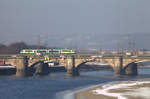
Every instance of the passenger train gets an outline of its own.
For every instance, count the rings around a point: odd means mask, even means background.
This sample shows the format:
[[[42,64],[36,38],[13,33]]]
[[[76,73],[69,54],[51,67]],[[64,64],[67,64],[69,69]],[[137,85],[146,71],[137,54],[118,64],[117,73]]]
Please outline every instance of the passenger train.
[[[51,54],[75,54],[75,51],[74,50],[64,49],[24,49],[20,51],[20,54],[27,54],[38,55]]]

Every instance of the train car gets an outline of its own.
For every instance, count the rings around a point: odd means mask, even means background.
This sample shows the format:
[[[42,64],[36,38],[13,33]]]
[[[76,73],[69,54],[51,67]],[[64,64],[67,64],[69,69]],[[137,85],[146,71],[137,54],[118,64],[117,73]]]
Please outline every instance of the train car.
[[[75,51],[67,49],[63,49],[59,51],[61,52],[59,53],[64,54],[75,54]]]
[[[49,52],[49,54],[60,54],[60,50],[58,49],[50,49]]]
[[[24,49],[20,51],[20,54],[33,54],[33,55],[37,53],[37,50],[35,49]]]
[[[38,55],[42,55],[49,54],[49,51],[46,49],[37,49],[37,52],[34,54]]]
[[[75,51],[67,49],[24,49],[20,51],[20,54],[28,54],[37,55],[41,55],[54,54],[75,54]]]
[[[48,52],[51,54],[75,54],[75,51],[67,49],[52,49],[52,50]]]

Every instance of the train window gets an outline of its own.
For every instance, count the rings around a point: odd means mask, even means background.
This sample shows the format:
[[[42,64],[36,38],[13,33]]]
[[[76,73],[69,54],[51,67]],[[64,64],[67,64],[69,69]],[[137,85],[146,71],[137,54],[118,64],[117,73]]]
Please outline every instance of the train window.
[[[49,51],[52,52],[60,52],[58,51]]]
[[[36,51],[39,53],[46,53],[46,51]]]
[[[60,50],[63,52],[71,52],[71,50]]]
[[[25,50],[25,52],[32,52],[32,50]]]

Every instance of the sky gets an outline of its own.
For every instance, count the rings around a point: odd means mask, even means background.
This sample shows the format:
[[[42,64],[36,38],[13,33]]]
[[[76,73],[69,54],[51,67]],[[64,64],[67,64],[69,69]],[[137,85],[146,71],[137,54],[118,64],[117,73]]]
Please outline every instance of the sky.
[[[150,41],[150,8],[149,3],[150,5],[150,0],[0,0],[0,43],[9,44],[13,42],[23,41],[29,44],[36,44],[40,41],[41,45],[46,43],[50,46],[61,47],[87,48],[96,49],[102,48],[107,49],[117,49],[118,46],[123,49],[127,49],[129,40],[130,38],[136,42],[136,48],[139,49],[146,48],[150,48],[150,47],[145,44]]]

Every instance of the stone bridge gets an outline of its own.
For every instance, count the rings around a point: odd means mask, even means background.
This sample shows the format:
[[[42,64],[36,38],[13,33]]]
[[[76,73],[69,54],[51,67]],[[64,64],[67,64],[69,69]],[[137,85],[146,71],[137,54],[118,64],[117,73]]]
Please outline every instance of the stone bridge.
[[[56,61],[63,65],[67,70],[67,75],[70,76],[74,76],[79,75],[78,68],[81,65],[88,62],[97,61],[103,61],[107,63],[113,68],[115,76],[116,75],[133,75],[137,75],[137,65],[139,62],[146,61],[150,61],[150,57],[142,56],[135,57],[119,56],[108,56],[92,58],[89,56],[80,55],[68,56],[61,57],[59,56],[32,56],[14,55],[1,55],[0,57],[0,61],[4,61],[8,64],[12,64],[10,65],[16,66],[17,72],[16,70],[16,75],[19,76],[25,76],[30,72],[29,68],[33,67],[35,63],[41,63],[39,69],[40,67],[40,72],[45,72],[42,70],[47,70],[42,68],[46,65],[44,65],[44,61],[48,60],[49,61]]]
[[[114,56],[100,57],[94,58],[81,56],[79,57],[69,57],[65,59],[64,58],[65,65],[63,66],[66,66],[68,72],[70,71],[71,76],[72,75],[76,75],[80,74],[78,72],[78,67],[79,67],[83,64],[84,64],[88,62],[96,62],[94,61],[100,62],[104,62],[108,64],[112,67],[114,71],[114,75],[118,76],[119,75],[137,75],[137,66],[143,64],[140,62],[147,62],[149,61],[150,63],[150,57],[144,56],[133,57],[129,57],[125,56],[126,57],[120,56]],[[70,73],[66,73],[68,74]]]

